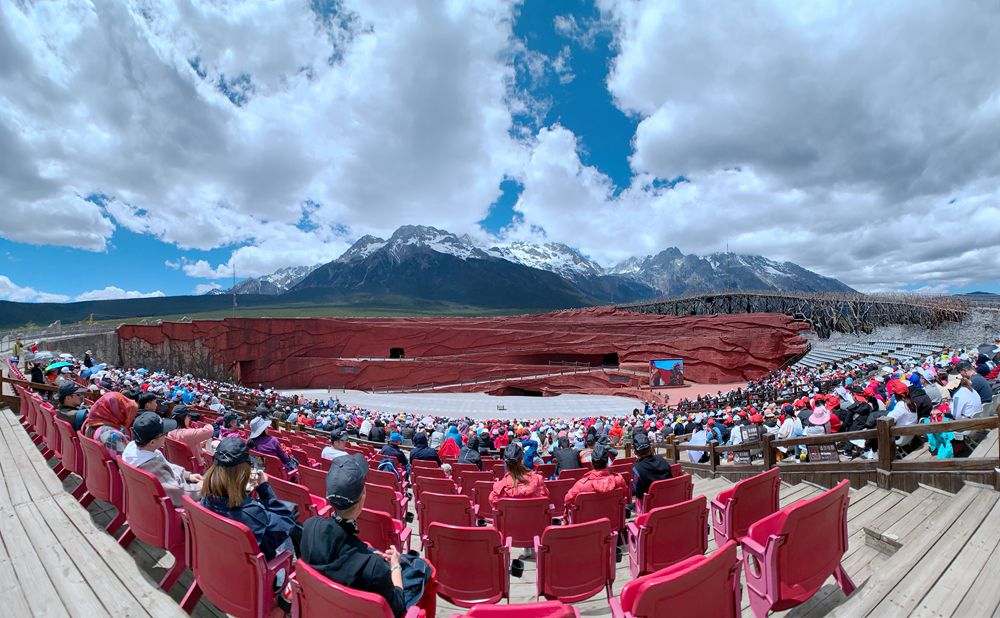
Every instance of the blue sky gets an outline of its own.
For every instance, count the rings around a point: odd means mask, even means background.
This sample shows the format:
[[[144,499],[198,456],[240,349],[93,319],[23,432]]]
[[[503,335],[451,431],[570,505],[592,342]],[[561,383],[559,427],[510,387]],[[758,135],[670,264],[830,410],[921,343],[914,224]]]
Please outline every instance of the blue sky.
[[[387,236],[402,223],[432,225],[495,243],[517,240],[565,242],[605,265],[675,246],[686,252],[736,251],[793,261],[862,290],[1000,291],[1000,110],[1000,78],[976,59],[999,55],[1000,10],[975,11],[933,0],[917,15],[900,0],[867,7],[838,2],[810,7],[787,1],[680,3],[599,0],[427,3],[394,10],[362,0],[246,4],[229,11],[199,0],[181,12],[169,0],[136,10],[118,2],[0,7],[0,164],[0,299],[35,301],[194,293],[229,285],[233,266],[240,277],[334,259],[363,234]]]

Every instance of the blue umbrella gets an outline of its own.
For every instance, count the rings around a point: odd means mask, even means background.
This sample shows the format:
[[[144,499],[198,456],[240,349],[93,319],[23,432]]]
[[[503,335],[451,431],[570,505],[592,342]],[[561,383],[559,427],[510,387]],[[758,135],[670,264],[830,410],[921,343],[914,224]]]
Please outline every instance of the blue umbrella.
[[[93,374],[104,369],[107,365],[107,363],[100,363],[86,369],[81,372],[81,376],[84,378],[89,378]]]

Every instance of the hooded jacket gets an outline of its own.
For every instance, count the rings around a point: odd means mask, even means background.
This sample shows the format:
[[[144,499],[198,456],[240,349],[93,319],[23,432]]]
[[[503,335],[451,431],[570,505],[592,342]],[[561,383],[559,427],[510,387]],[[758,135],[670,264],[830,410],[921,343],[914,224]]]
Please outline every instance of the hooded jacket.
[[[632,483],[633,487],[633,493],[636,499],[641,499],[648,490],[651,484],[655,481],[672,478],[669,462],[661,456],[655,455],[639,458],[635,463],[632,471],[633,479]]]
[[[594,470],[589,472],[572,486],[567,492],[565,496],[565,503],[567,507],[571,506],[578,494],[587,492],[602,493],[608,493],[616,489],[620,489],[624,492],[627,490],[623,476],[606,469]]]
[[[466,463],[475,464],[479,470],[482,470],[481,456],[479,450],[479,440],[477,436],[473,435],[468,438],[468,444],[462,447],[456,463]]]
[[[930,416],[933,405],[931,400],[925,389],[920,386],[913,386],[911,385],[908,392],[916,414],[919,419],[926,418]]]
[[[358,538],[355,523],[335,518],[311,517],[304,525],[300,547],[301,559],[331,580],[353,589],[377,594],[385,598],[397,618],[402,617],[406,611],[403,590],[392,585],[390,564],[373,553],[371,548]]]
[[[278,547],[284,543],[298,524],[294,514],[287,504],[277,499],[267,482],[257,485],[256,489],[257,499],[247,497],[241,506],[234,508],[229,507],[227,498],[223,496],[207,496],[202,498],[201,505],[220,515],[243,524],[249,528],[256,538],[259,548],[269,561],[276,556]]]
[[[413,442],[414,447],[411,451],[410,456],[411,461],[419,460],[430,461],[435,461],[440,467],[441,461],[438,452],[434,449],[428,446],[428,440],[426,434],[422,432],[418,432],[414,435]]]
[[[580,459],[580,452],[570,447],[564,448],[559,448],[553,449],[553,458],[555,465],[555,473],[556,475],[563,470],[568,470],[581,468]]]

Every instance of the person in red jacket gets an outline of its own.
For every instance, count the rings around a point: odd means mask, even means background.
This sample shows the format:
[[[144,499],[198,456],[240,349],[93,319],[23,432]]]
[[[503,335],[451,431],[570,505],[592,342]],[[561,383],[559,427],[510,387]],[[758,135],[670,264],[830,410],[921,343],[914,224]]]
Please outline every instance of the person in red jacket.
[[[625,480],[622,476],[607,469],[610,455],[617,455],[617,451],[599,441],[595,446],[591,458],[594,470],[589,472],[575,483],[566,493],[565,502],[567,509],[572,505],[579,494],[587,492],[602,493],[608,493],[620,488],[623,492],[627,491]]]
[[[523,448],[520,443],[514,442],[506,446],[503,454],[507,472],[503,478],[495,482],[489,498],[491,506],[495,509],[501,498],[529,498],[548,497],[548,490],[544,483],[543,477],[525,466],[523,460]]]

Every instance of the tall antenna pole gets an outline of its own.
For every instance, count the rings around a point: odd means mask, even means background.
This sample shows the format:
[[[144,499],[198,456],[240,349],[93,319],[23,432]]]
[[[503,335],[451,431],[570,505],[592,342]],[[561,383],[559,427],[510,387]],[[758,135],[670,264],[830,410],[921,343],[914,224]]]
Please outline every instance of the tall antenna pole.
[[[233,271],[233,283],[232,287],[233,305],[233,317],[236,317],[237,302],[236,291],[236,278],[235,263],[232,267]]]

